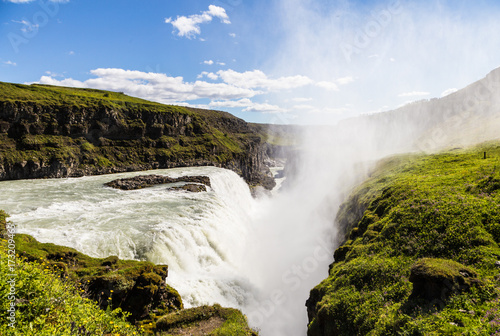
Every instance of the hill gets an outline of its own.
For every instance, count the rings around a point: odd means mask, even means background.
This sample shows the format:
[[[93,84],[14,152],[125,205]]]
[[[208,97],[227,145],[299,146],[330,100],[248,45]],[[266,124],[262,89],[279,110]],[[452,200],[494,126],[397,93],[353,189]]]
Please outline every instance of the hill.
[[[340,209],[336,221],[343,232],[344,243],[335,251],[335,262],[330,266],[329,277],[312,290],[307,304],[309,319],[308,336],[333,335],[492,335],[500,333],[500,152],[500,142],[494,141],[469,149],[456,149],[431,155],[417,154],[394,156],[382,161],[372,173],[370,178],[355,189]]]
[[[166,105],[127,96],[122,93],[89,89],[81,89],[40,85],[25,85],[0,82],[0,180],[49,177],[68,177],[118,172],[187,166],[214,165],[234,170],[238,173],[251,185],[262,185],[271,189],[275,182],[269,176],[269,170],[264,163],[273,145],[266,142],[268,126],[250,124],[225,112]]]

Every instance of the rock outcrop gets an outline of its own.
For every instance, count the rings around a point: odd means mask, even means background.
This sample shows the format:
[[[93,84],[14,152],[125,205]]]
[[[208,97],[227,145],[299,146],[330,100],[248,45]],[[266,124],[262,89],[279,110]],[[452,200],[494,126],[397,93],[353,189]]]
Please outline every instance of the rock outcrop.
[[[119,179],[111,181],[104,184],[107,186],[118,189],[125,190],[131,190],[140,189],[157,185],[163,184],[183,182],[188,183],[196,183],[211,187],[210,177],[206,176],[186,176],[175,178],[170,177],[162,175],[156,175],[144,175],[128,178]]]

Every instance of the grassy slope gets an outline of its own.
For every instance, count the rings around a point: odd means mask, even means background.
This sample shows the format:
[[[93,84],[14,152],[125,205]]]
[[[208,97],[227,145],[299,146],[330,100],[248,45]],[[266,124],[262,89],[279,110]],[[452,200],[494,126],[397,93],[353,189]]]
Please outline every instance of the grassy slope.
[[[455,150],[433,155],[409,155],[390,158],[381,163],[371,178],[356,189],[340,211],[338,220],[348,225],[346,241],[335,253],[336,262],[332,264],[329,277],[312,290],[309,305],[310,318],[309,335],[500,335],[499,287],[500,269],[495,263],[500,257],[500,142],[491,142],[469,150]],[[362,220],[355,222],[348,215],[356,208],[364,210]],[[417,281],[419,276],[430,280],[422,285]],[[425,296],[435,288],[435,296]],[[483,151],[487,151],[488,159],[483,159]]]

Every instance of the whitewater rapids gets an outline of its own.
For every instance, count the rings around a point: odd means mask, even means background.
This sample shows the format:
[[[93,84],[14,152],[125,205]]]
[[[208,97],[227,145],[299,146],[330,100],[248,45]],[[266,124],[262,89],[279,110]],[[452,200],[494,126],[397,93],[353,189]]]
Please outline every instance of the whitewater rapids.
[[[170,267],[167,283],[178,290],[186,307],[217,303],[223,306],[239,308],[248,315],[250,324],[260,330],[262,335],[305,335],[307,322],[304,303],[311,288],[326,276],[327,265],[331,260],[331,248],[326,241],[313,240],[319,234],[305,221],[307,229],[295,227],[298,222],[306,219],[296,217],[296,211],[277,211],[279,195],[256,200],[251,196],[248,185],[235,172],[215,167],[192,167],[74,178],[7,181],[1,182],[0,208],[12,216],[8,219],[16,225],[18,233],[30,234],[38,240],[71,247],[93,257],[104,257],[115,255],[123,259],[147,260],[157,264],[166,264]],[[104,183],[120,178],[131,177],[146,174],[162,174],[174,177],[190,175],[208,175],[212,185],[207,192],[194,193],[168,190],[169,187],[181,184],[160,185],[145,189],[125,191],[105,187]],[[281,208],[286,209],[290,204],[286,198],[281,198]]]

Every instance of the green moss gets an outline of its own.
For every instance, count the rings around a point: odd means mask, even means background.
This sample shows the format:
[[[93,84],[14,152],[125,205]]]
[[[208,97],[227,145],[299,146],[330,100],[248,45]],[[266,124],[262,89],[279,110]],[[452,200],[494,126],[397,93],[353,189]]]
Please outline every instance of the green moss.
[[[248,336],[257,335],[257,333],[249,328],[245,316],[238,310],[230,308],[223,308],[217,304],[212,306],[204,306],[187,309],[166,315],[160,318],[156,323],[155,331],[162,335],[166,335],[178,328],[186,329],[195,328],[203,321],[207,321],[212,318],[220,319],[224,323],[208,333],[208,335],[219,336]]]
[[[63,280],[54,274],[67,273],[67,263],[52,261],[48,264],[46,262],[34,263],[20,256],[15,258],[16,265],[13,271],[7,261],[13,259],[9,257],[9,247],[5,229],[7,215],[0,210],[0,225],[3,229],[0,244],[0,275],[4,280],[0,285],[0,294],[2,298],[0,306],[0,334],[8,336],[27,335],[41,335],[41,336],[86,334],[99,335],[109,335],[113,334],[126,335],[139,335],[143,333],[126,321],[127,314],[123,313],[121,309],[111,310],[101,310],[96,303],[79,295],[77,288],[71,283]],[[13,321],[7,318],[11,315],[8,311],[11,302],[15,302],[15,322],[12,327],[8,324]],[[14,281],[15,290],[13,293],[7,280]],[[19,249],[20,240],[16,239],[16,249]],[[23,242],[34,242],[24,236]],[[54,252],[56,248],[49,245],[48,250]]]
[[[334,252],[336,261],[331,267],[330,276],[312,291],[308,307],[313,317],[309,327],[309,335],[324,335],[329,333],[341,335],[454,335],[458,334],[477,335],[490,335],[500,332],[498,302],[500,294],[499,281],[499,270],[495,263],[500,257],[500,191],[497,187],[500,180],[500,142],[490,142],[474,148],[449,151],[433,155],[408,155],[392,157],[380,162],[367,181],[355,189],[340,210],[337,221],[345,227],[345,243]],[[483,159],[483,151],[488,152],[488,159]]]

